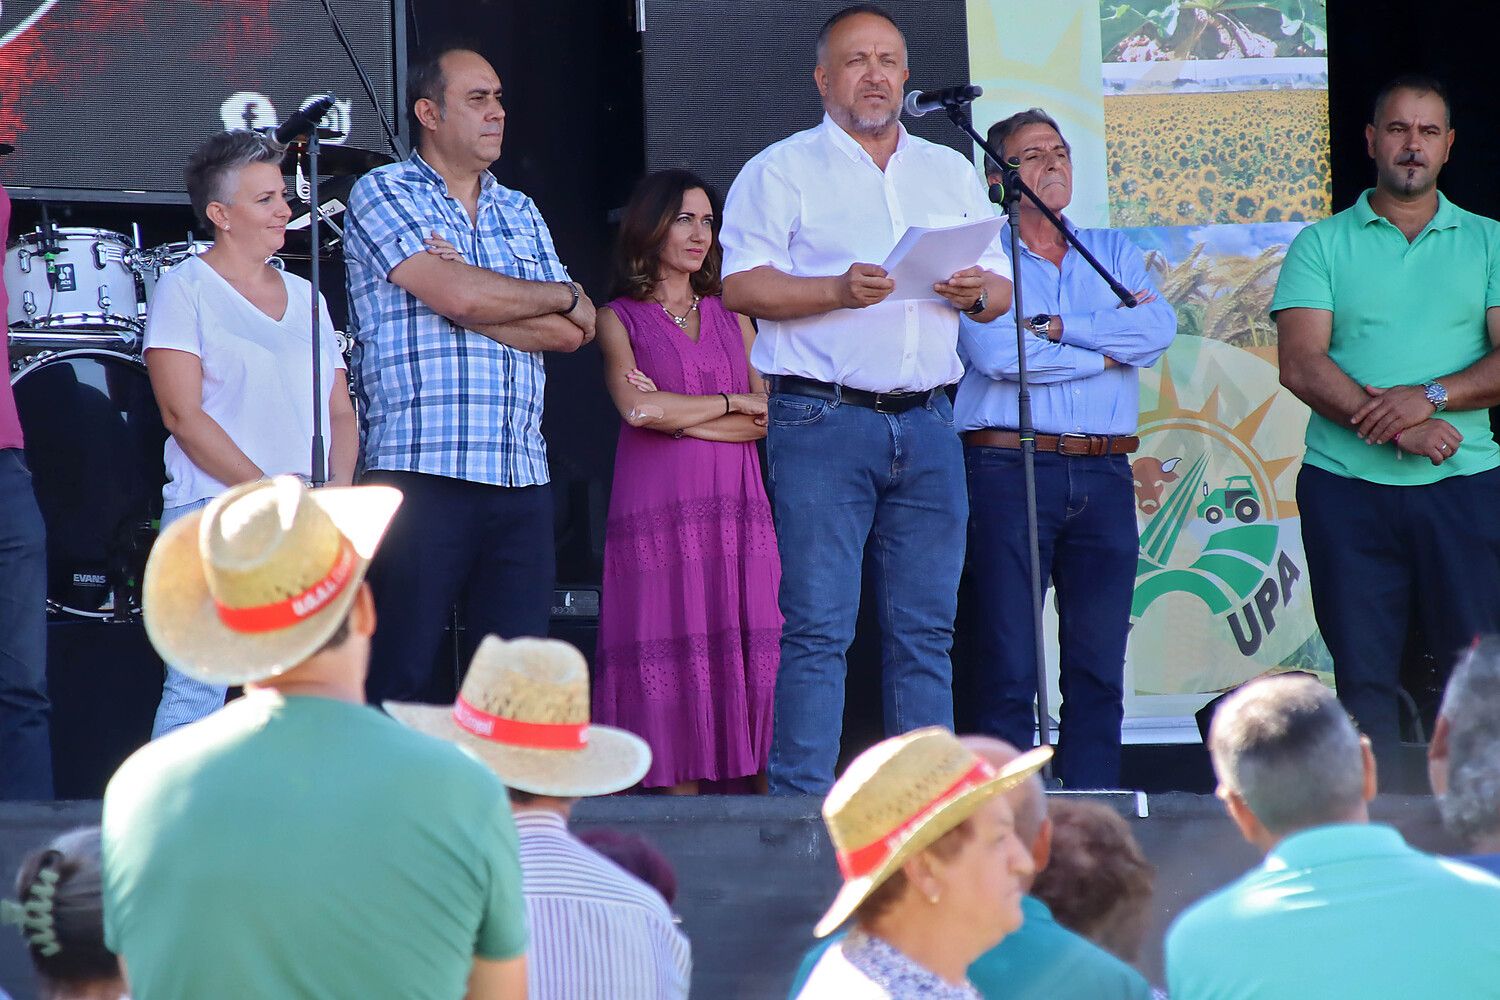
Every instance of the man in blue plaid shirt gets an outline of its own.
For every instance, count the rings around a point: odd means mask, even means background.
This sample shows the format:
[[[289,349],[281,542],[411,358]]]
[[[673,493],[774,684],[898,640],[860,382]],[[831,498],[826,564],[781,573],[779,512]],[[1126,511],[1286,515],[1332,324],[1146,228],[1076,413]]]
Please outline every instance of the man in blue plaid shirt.
[[[377,169],[359,180],[349,199],[346,251],[355,371],[362,408],[364,481],[396,485],[406,497],[369,575],[382,625],[372,647],[368,700],[449,701],[453,679],[434,669],[450,607],[459,606],[471,636],[547,635],[554,575],[553,518],[545,442],[541,434],[544,379],[542,351],[574,351],[594,337],[594,306],[558,260],[549,232],[532,200],[499,184],[487,169],[500,155],[505,121],[499,76],[483,56],[452,47],[410,68],[409,96],[419,148],[408,160]]]

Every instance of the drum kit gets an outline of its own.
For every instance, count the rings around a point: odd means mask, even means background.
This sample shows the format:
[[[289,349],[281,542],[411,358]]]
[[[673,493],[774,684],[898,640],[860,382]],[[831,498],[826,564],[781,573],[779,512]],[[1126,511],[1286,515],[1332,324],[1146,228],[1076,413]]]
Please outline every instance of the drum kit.
[[[156,536],[163,505],[165,430],[142,357],[142,338],[157,283],[170,270],[213,245],[193,238],[147,248],[119,233],[102,229],[52,226],[43,207],[41,228],[21,235],[4,253],[3,278],[6,291],[10,379],[25,439],[26,457],[47,531],[48,614],[126,621],[138,615],[145,559]],[[351,148],[347,159],[327,157],[320,166],[321,173],[361,172],[391,158]],[[341,349],[348,339],[335,332]]]

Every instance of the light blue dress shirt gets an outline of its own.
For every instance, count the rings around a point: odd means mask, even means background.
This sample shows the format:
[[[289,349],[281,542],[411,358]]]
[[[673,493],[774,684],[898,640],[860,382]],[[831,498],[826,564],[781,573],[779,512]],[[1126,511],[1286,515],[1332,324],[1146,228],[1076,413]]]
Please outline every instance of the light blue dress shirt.
[[[1069,248],[1060,268],[1020,243],[1019,260],[1012,264],[1021,279],[1025,317],[1045,313],[1062,317],[1063,332],[1060,344],[1026,333],[1026,357],[1035,430],[1050,434],[1079,433],[1126,436],[1136,431],[1139,407],[1138,369],[1152,366],[1170,344],[1178,326],[1174,308],[1161,297],[1147,271],[1142,251],[1120,230],[1071,228],[1082,244],[1131,291],[1145,288],[1159,295],[1153,302],[1130,309],[1122,308],[1107,284],[1074,249]],[[959,333],[959,352],[965,368],[955,402],[955,426],[961,431],[985,428],[1015,429],[1018,425],[1017,355],[1014,318],[1008,313],[987,324],[962,317]],[[1009,225],[1000,233],[1004,247],[1010,248]],[[1106,356],[1120,365],[1105,369]]]
[[[1172,1000],[1271,1000],[1345,998],[1364,1000],[1410,1000],[1417,997],[1472,1000],[1500,997],[1500,881],[1477,868],[1424,854],[1407,845],[1397,830],[1381,824],[1330,824],[1292,834],[1276,845],[1258,867],[1177,917],[1165,940],[1167,987]]]

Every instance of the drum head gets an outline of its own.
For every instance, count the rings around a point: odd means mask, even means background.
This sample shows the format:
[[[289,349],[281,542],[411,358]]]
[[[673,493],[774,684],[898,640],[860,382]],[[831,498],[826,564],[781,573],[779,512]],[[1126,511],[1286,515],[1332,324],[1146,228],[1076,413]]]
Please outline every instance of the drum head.
[[[67,350],[24,365],[11,377],[25,440],[26,455],[47,532],[49,605],[56,610],[91,617],[114,617],[138,611],[140,581],[162,508],[162,489],[166,481],[163,452],[167,436],[143,363],[133,358],[107,350]]]

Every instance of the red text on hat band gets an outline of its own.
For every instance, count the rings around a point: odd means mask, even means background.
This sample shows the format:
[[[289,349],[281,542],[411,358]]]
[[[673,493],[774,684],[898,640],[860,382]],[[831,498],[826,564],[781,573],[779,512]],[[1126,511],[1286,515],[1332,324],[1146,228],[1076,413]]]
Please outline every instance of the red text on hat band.
[[[569,724],[526,722],[494,715],[477,708],[459,695],[454,705],[453,716],[459,726],[474,735],[492,742],[531,749],[574,750],[583,749],[587,744],[587,723]]]
[[[987,761],[980,759],[969,771],[923,806],[919,810],[877,841],[856,850],[837,852],[837,861],[841,872],[846,880],[868,875],[882,864],[893,852],[906,835],[929,815],[961,793],[994,778],[996,771]]]
[[[244,607],[230,607],[215,599],[215,605],[221,621],[233,631],[244,633],[257,633],[277,630],[295,625],[323,609],[345,589],[352,578],[356,560],[354,550],[347,539],[342,539],[340,549],[329,572],[321,579],[300,593],[272,604]]]

